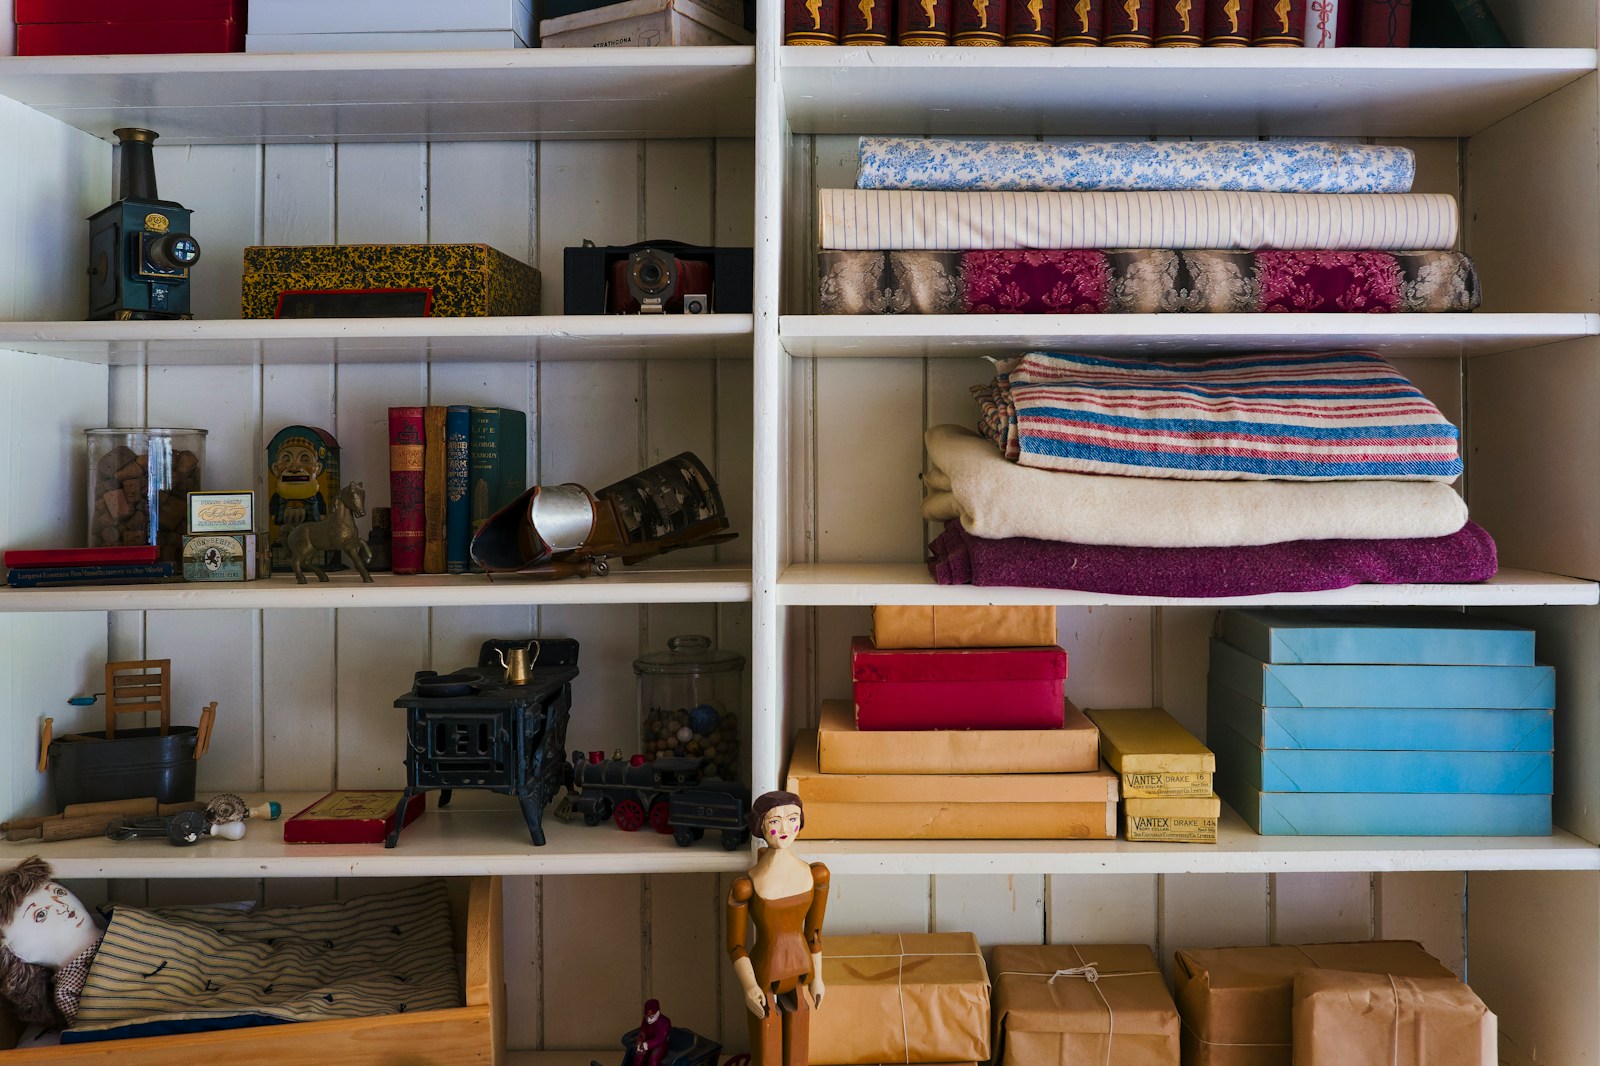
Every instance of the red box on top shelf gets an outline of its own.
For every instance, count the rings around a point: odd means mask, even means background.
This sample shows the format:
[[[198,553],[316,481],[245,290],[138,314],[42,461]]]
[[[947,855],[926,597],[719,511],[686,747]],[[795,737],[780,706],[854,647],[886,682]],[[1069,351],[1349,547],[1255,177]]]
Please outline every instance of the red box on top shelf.
[[[206,53],[243,51],[246,26],[246,0],[171,0],[162,4],[143,0],[15,0],[16,54],[23,56],[70,55]]]
[[[1025,648],[877,649],[869,637],[855,637],[851,651],[857,726],[862,730],[992,729],[1061,729],[1064,719],[1067,655],[1059,646]]]

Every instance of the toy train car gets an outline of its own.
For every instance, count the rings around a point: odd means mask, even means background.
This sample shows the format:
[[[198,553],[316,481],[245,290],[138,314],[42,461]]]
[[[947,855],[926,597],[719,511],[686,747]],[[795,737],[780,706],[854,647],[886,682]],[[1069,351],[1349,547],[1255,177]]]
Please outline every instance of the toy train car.
[[[750,839],[746,818],[749,807],[749,793],[741,783],[703,778],[707,759],[688,757],[668,757],[648,761],[641,757],[604,759],[600,753],[573,752],[569,789],[572,811],[582,816],[586,825],[596,826],[609,819],[625,832],[637,831],[647,823],[660,834],[671,834],[680,846],[689,846],[709,829],[720,833],[721,846],[732,851]]]

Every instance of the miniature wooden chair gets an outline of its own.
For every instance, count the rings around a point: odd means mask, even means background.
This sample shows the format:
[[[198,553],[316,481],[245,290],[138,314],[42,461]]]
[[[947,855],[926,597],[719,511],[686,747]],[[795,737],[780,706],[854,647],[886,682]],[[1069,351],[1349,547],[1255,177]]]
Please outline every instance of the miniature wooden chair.
[[[108,662],[105,667],[106,721],[105,739],[115,739],[116,724],[119,715],[158,712],[160,717],[160,736],[167,736],[170,728],[170,659],[136,661]]]

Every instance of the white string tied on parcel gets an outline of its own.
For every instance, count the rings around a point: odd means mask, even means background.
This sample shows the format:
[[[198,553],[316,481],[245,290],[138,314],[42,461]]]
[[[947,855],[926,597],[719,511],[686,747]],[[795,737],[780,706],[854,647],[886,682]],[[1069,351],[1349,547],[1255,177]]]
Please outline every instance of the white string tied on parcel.
[[[1399,1047],[1400,1031],[1401,999],[1397,983],[1393,974],[1385,974],[1389,979],[1394,1000],[1394,1009],[1395,1013],[1393,1027],[1392,1058],[1392,1066],[1399,1066]]]

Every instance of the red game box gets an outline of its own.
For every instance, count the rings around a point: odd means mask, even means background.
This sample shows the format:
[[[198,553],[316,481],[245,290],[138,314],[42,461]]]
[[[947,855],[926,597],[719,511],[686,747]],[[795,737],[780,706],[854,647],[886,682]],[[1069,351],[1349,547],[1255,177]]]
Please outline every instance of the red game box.
[[[403,794],[402,790],[358,791],[342,790],[331,792],[288,819],[284,825],[284,842],[293,844],[384,843],[393,826],[397,808]],[[402,828],[412,823],[425,810],[426,794],[419,793],[412,796],[406,806]]]
[[[20,56],[206,53],[242,52],[244,48],[245,23],[243,18],[182,19],[157,21],[129,19],[120,21],[90,22],[50,22],[22,23],[20,13],[16,39],[16,53]]]
[[[108,23],[159,22],[230,19],[243,23],[246,17],[247,0],[14,0],[15,22],[19,25],[46,23]]]
[[[1060,729],[1064,723],[1066,652],[1058,646],[1033,648],[895,649],[877,649],[870,638],[862,636],[852,641],[852,671],[857,727],[862,730],[997,729]]]

